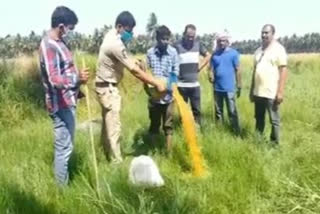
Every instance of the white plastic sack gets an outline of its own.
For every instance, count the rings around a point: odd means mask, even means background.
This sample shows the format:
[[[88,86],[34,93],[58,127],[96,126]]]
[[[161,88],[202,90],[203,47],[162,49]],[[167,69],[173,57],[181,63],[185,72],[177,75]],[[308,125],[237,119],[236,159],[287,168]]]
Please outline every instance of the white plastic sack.
[[[135,157],[132,161],[130,165],[129,174],[129,179],[131,183],[137,186],[146,186],[157,187],[162,186],[164,185],[164,181],[160,174],[158,169],[156,165],[152,159],[148,156],[142,155],[138,157]]]

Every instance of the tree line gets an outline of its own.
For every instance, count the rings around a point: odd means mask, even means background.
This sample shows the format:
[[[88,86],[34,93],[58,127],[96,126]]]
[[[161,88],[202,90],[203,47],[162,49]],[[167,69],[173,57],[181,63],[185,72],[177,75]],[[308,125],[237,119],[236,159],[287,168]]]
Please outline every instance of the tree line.
[[[4,37],[0,37],[0,58],[12,58],[21,55],[31,55],[38,50],[42,36],[45,32],[40,35],[32,31],[28,36],[21,36],[20,34],[14,35],[8,35]],[[89,35],[76,32],[73,33],[68,43],[69,47],[73,50],[78,50],[94,54],[98,53],[101,44],[103,40],[104,34],[110,30],[113,27],[109,25],[105,25],[101,28],[96,28],[93,33]],[[296,34],[279,38],[279,42],[285,46],[288,53],[303,53],[320,52],[320,33],[308,33],[302,36],[297,36]],[[155,14],[151,12],[146,28],[146,34],[139,35],[135,37],[128,47],[132,53],[136,54],[140,53],[144,53],[154,44],[155,36],[155,30],[159,25]],[[232,43],[232,46],[238,50],[242,54],[252,54],[258,48],[261,43],[259,39],[255,40],[250,40],[236,41]],[[209,51],[212,50],[213,41],[216,35],[214,32],[210,34],[206,34],[200,35],[198,39],[202,42]],[[174,34],[172,40],[174,42],[181,39],[182,35],[178,34]]]

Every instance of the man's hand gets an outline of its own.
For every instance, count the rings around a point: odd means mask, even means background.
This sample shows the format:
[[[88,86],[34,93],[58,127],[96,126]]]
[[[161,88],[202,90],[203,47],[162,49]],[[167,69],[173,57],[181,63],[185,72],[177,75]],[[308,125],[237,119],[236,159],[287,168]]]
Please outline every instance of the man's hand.
[[[89,78],[89,71],[88,73],[89,69],[88,68],[84,68],[79,71],[79,75],[80,83],[82,84],[86,84]]]
[[[147,68],[146,62],[141,59],[138,59],[136,62],[136,63],[139,67],[139,68],[145,72],[146,72]]]
[[[237,97],[238,99],[241,95],[241,87],[237,87]]]
[[[166,88],[165,84],[161,81],[157,81],[156,84],[156,86],[155,86],[158,92],[161,93],[165,93],[166,92]]]
[[[250,92],[249,96],[250,102],[254,102],[254,98],[253,91],[251,89]]]
[[[213,83],[214,82],[214,78],[213,75],[210,75],[209,78],[208,78],[210,83]]]
[[[214,76],[212,72],[213,71],[208,71],[208,79],[210,83],[214,83]]]
[[[283,101],[283,94],[281,93],[277,93],[276,98],[275,100],[276,104],[280,105]]]

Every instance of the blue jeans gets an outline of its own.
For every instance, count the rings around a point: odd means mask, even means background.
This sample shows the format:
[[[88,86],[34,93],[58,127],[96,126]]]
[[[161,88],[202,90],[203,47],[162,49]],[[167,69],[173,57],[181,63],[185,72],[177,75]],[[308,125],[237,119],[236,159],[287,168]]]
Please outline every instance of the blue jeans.
[[[235,131],[235,133],[239,133],[240,132],[240,128],[238,114],[236,104],[235,92],[222,92],[214,91],[215,103],[215,109],[216,119],[219,121],[223,121],[223,112],[224,100],[226,103],[228,114],[233,131]]]
[[[69,108],[61,109],[57,112],[49,116],[53,119],[54,134],[55,138],[54,145],[55,150],[54,153],[54,171],[56,180],[59,185],[66,185],[69,179],[68,164],[71,154],[73,150],[73,143],[75,127],[75,117],[76,107],[71,107]]]

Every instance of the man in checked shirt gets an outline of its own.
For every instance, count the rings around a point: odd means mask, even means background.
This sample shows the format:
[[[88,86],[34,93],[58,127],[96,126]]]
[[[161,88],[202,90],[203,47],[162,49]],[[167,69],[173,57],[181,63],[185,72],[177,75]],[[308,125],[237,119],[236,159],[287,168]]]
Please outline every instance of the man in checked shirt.
[[[73,61],[71,52],[65,43],[64,39],[67,37],[68,33],[74,29],[78,21],[76,14],[68,8],[63,6],[55,8],[51,18],[51,28],[43,38],[41,42],[39,51],[40,57],[40,64],[42,80],[45,90],[45,94],[46,106],[53,123],[54,133],[55,138],[54,145],[55,150],[54,155],[54,170],[57,183],[62,186],[67,184],[69,176],[68,169],[68,164],[73,148],[75,124],[75,120],[76,106],[80,85],[86,83],[89,77],[88,68],[83,68],[82,70],[78,71]]]
[[[149,49],[147,53],[147,63],[151,70],[153,74],[156,78],[164,78],[168,80],[172,71],[177,77],[179,72],[179,63],[178,54],[175,48],[170,45],[169,44],[171,33],[169,29],[165,26],[160,26],[156,31],[156,38],[157,42],[156,46]],[[172,92],[168,91],[164,97],[160,99],[149,99],[149,115],[151,122],[149,131],[153,139],[159,133],[159,129],[162,121],[162,125],[166,138],[166,146],[168,151],[170,151],[171,147],[172,130],[173,114],[173,101]]]

